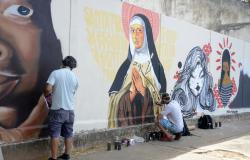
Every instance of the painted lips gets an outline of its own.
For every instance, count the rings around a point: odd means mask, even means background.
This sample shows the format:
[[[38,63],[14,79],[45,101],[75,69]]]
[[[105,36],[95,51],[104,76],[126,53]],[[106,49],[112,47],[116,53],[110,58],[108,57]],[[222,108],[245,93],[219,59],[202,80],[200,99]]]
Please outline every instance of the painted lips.
[[[200,86],[198,84],[195,89],[198,91],[200,90]]]
[[[13,90],[16,86],[20,80],[20,75],[15,74],[3,71],[0,71],[0,100],[13,91]]]

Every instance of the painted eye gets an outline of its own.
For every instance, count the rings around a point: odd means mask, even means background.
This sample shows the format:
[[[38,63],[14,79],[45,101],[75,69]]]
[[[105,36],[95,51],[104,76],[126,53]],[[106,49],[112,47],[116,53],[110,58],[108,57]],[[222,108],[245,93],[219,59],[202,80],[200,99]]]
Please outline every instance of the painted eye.
[[[7,16],[17,16],[25,18],[27,18],[31,17],[33,13],[33,9],[29,8],[25,6],[19,5],[12,5],[6,9],[5,10],[3,14]]]
[[[201,71],[199,75],[199,77],[203,78],[205,76],[204,71]]]
[[[199,76],[202,78],[206,75],[203,73]]]

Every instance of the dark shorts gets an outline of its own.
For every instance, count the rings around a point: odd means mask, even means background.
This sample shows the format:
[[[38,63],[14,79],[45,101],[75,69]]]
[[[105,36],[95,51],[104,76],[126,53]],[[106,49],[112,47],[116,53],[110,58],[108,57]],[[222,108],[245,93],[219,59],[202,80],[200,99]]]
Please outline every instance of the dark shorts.
[[[178,130],[175,124],[174,124],[170,121],[167,119],[162,119],[161,118],[160,123],[164,128],[169,130],[172,134],[175,134],[180,132],[182,132]]]
[[[61,109],[57,110],[50,110],[49,113],[49,120],[48,124],[49,132],[50,137],[54,138],[58,138],[60,135],[65,138],[69,138],[73,136],[73,131],[74,115],[74,111],[70,110],[66,110]]]

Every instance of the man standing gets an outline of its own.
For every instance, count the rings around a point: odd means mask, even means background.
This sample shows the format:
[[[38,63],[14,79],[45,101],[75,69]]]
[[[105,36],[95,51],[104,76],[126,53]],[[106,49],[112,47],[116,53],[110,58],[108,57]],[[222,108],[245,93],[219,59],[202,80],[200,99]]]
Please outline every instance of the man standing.
[[[164,107],[163,111],[159,114],[157,119],[158,123],[157,123],[159,128],[165,133],[165,137],[167,141],[172,141],[173,139],[172,135],[169,133],[173,133],[171,134],[175,135],[175,140],[179,140],[181,137],[183,130],[184,125],[183,122],[183,118],[181,110],[181,107],[178,102],[174,100],[170,100],[170,98],[169,94],[165,94],[163,95],[162,96],[162,103],[164,106]],[[166,130],[166,129],[169,131],[168,133]]]
[[[77,64],[76,60],[71,56],[67,56],[62,62],[62,68],[54,71],[51,73],[47,81],[47,84],[44,91],[44,94],[47,98],[51,93],[52,97],[52,104],[49,113],[49,123],[48,121],[49,132],[51,139],[51,158],[48,160],[57,160],[57,154],[59,139],[60,135],[65,138],[65,149],[64,153],[60,156],[58,158],[67,160],[70,159],[70,153],[72,146],[73,127],[74,119],[74,96],[76,91],[78,87],[78,81],[75,74],[72,71],[72,69],[76,68]]]

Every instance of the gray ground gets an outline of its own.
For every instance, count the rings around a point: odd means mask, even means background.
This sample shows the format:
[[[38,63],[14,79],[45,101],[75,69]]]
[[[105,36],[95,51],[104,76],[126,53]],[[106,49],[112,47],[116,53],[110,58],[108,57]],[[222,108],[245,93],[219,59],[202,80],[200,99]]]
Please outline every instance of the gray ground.
[[[179,160],[184,159],[202,159],[206,160],[209,159],[213,160],[220,159],[245,159],[250,160],[250,120],[236,120],[232,121],[222,122],[222,127],[210,130],[206,130],[196,129],[191,132],[195,135],[193,136],[182,137],[182,139],[178,141],[168,142],[155,141],[151,141],[147,143],[136,144],[129,147],[123,146],[121,151],[113,150],[113,146],[111,151],[106,151],[106,148],[103,148],[96,150],[91,151],[87,153],[76,153],[72,156],[72,160],[159,160],[174,159]]]

